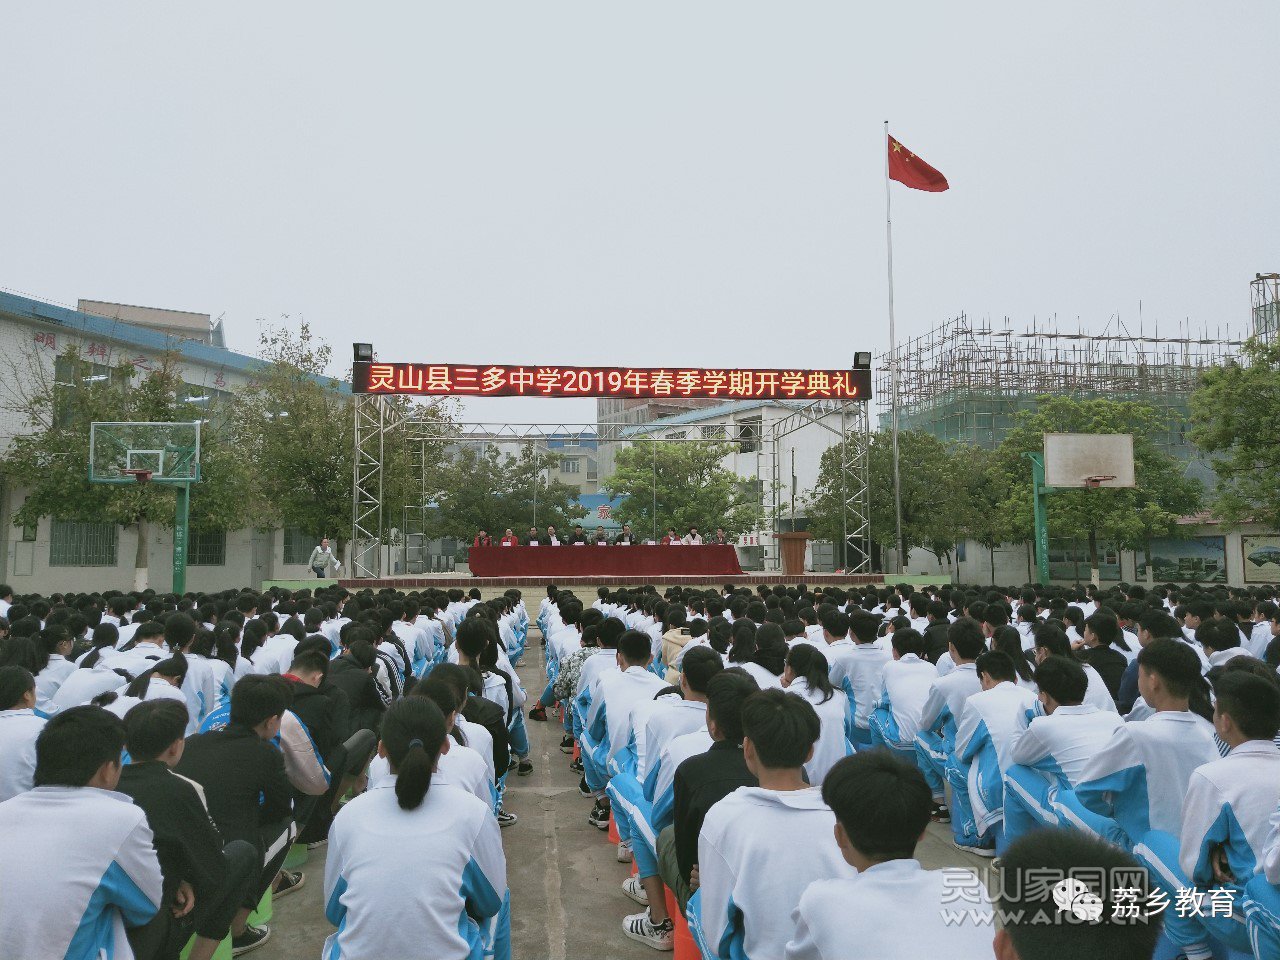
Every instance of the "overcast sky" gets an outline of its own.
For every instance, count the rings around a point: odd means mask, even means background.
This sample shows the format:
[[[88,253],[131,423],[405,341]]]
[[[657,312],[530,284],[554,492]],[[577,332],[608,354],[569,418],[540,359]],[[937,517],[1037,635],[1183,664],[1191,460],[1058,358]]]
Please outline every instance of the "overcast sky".
[[[896,294],[900,335],[919,333],[958,313],[1024,322],[1054,315],[1099,331],[1112,315],[1172,325],[1181,319],[1244,331],[1253,273],[1280,269],[1276,52],[1280,3],[1183,2],[963,3],[460,3],[14,3],[0,12],[0,286],[67,303],[80,297],[224,314],[231,347],[253,353],[260,318],[306,317],[346,365],[351,340],[372,340],[383,359],[513,363],[845,367],[856,350],[888,347],[882,125],[950,178],[950,192],[928,195],[894,185]],[[592,401],[482,400],[470,404],[472,420],[592,420]]]

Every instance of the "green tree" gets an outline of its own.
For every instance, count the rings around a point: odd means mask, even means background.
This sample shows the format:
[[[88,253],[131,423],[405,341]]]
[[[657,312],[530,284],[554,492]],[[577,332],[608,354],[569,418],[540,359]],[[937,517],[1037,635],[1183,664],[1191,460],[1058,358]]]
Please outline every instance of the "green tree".
[[[995,582],[995,549],[1003,544],[1016,541],[1017,537],[1006,503],[1010,495],[1011,478],[1002,468],[1000,461],[989,451],[975,445],[961,444],[953,448],[951,461],[952,487],[960,495],[947,498],[946,509],[954,511],[960,539],[973,540],[987,550],[991,581]]]
[[[1175,534],[1179,519],[1200,509],[1204,491],[1199,481],[1185,476],[1182,462],[1158,449],[1150,438],[1165,428],[1155,410],[1142,404],[1107,398],[1042,397],[1035,408],[1017,413],[1014,426],[993,456],[1009,490],[1005,506],[1015,540],[1032,540],[1034,535],[1030,465],[1023,454],[1042,451],[1044,433],[1133,434],[1136,488],[1064,489],[1051,491],[1047,498],[1047,518],[1051,537],[1087,539],[1091,568],[1097,576],[1099,539],[1111,540],[1124,549],[1146,548],[1151,538]]]
[[[552,523],[561,529],[573,515],[577,492],[575,488],[547,476],[557,463],[557,456],[536,449],[532,441],[522,445],[517,455],[501,453],[491,445],[482,452],[471,447],[462,448],[442,466],[435,501],[439,508],[429,529],[432,536],[452,536],[468,542],[482,528],[496,539],[508,527],[520,538],[534,522],[536,497],[536,522],[540,528]]]
[[[950,474],[950,455],[945,444],[926,432],[899,431],[900,482],[902,509],[902,533],[901,556],[906,557],[911,548],[922,547],[942,559],[951,552],[960,532],[953,500],[964,492]],[[883,549],[893,547],[896,536],[895,504],[892,464],[892,435],[885,430],[871,435],[868,451],[868,487],[871,540]],[[810,532],[817,537],[841,541],[843,524],[842,475],[844,459],[840,444],[827,449],[821,457],[818,480],[806,498]]]
[[[120,486],[89,484],[89,435],[91,422],[190,422],[193,418],[177,356],[166,354],[134,384],[134,368],[126,363],[104,373],[73,350],[62,353],[52,374],[36,357],[25,358],[23,370],[13,370],[5,403],[25,420],[25,431],[14,437],[0,465],[10,486],[25,490],[25,500],[12,519],[16,526],[34,523],[44,517],[70,521],[114,523],[137,532],[134,588],[147,588],[150,524],[172,527],[175,507],[174,489],[157,484]],[[192,489],[190,516],[193,528],[232,530],[247,523],[253,485],[248,466],[226,434],[208,426],[202,433],[201,480]],[[221,411],[211,410],[206,413],[215,420]]]
[[[642,442],[618,450],[615,473],[601,485],[611,497],[623,498],[613,517],[621,523],[630,524],[641,536],[673,527],[682,532],[692,526],[706,533],[720,526],[733,535],[748,528],[753,522],[758,504],[741,496],[739,477],[722,466],[722,461],[734,451],[732,445],[725,443]]]
[[[1231,363],[1205,371],[1200,387],[1191,395],[1192,441],[1209,456],[1218,479],[1211,505],[1214,514],[1231,526],[1250,520],[1275,528],[1280,525],[1280,437],[1276,436],[1280,418],[1280,343],[1265,344],[1251,339],[1243,349],[1245,364]]]

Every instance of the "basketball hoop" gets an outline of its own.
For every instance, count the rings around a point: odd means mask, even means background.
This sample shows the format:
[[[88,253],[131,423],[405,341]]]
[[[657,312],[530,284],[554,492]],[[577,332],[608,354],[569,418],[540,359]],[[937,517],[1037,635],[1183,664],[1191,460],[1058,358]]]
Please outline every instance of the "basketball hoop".
[[[126,469],[121,471],[122,475],[132,476],[138,485],[145,485],[152,479],[153,471],[146,469]]]
[[[1111,481],[1117,478],[1113,475],[1097,475],[1085,478],[1084,484],[1086,489],[1098,489],[1104,481]]]

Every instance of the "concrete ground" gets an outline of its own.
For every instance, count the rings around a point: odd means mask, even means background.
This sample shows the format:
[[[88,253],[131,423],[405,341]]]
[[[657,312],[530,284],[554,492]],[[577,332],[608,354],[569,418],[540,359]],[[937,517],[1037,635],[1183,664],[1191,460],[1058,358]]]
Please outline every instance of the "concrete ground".
[[[577,794],[578,777],[568,769],[569,758],[558,750],[562,729],[554,719],[547,723],[528,722],[535,773],[522,779],[510,775],[506,806],[520,821],[503,831],[512,899],[512,935],[514,960],[640,960],[656,955],[652,949],[623,937],[621,930],[622,917],[641,909],[620,891],[631,866],[619,863],[605,833],[586,823],[591,803]],[[320,959],[323,941],[333,929],[323,917],[324,850],[312,852],[303,869],[307,877],[305,888],[277,902],[270,941],[252,955],[257,960]],[[925,867],[965,866],[982,873],[988,862],[953,848],[949,827],[933,824],[917,852]],[[546,683],[535,629],[520,674],[532,700]]]

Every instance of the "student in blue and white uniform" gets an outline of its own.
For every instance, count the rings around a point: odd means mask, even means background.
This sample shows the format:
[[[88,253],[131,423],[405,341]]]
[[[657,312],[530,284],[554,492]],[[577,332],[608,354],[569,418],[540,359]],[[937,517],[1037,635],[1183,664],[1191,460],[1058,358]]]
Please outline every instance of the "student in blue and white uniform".
[[[921,715],[933,684],[939,678],[936,666],[924,658],[925,644],[923,636],[913,629],[896,630],[892,637],[893,660],[885,664],[880,695],[869,721],[872,746],[888,748],[905,761],[915,763],[915,736],[919,731]]]
[[[52,701],[62,683],[76,668],[75,663],[69,659],[72,651],[72,639],[66,628],[59,626],[51,626],[42,630],[33,640],[43,660],[41,667],[35,674],[38,708],[47,713],[53,712]]]
[[[1035,677],[1045,715],[1034,717],[1012,745],[1009,755],[1010,765],[1005,775],[1004,824],[999,850],[1037,826],[1063,826],[1082,827],[1105,838],[1120,837],[1120,831],[1115,822],[1086,811],[1074,798],[1073,789],[1081,781],[1087,761],[1104,747],[1124,721],[1115,712],[1104,712],[1084,702],[1088,682],[1082,665],[1065,657],[1046,657],[1037,667]]]
[[[803,698],[813,706],[819,717],[821,730],[812,758],[804,764],[809,784],[816,787],[821,786],[829,770],[854,749],[847,736],[849,725],[849,702],[845,692],[833,687],[825,658],[819,649],[808,644],[800,644],[789,651],[783,677],[784,689]]]
[[[1148,868],[1152,883],[1166,893],[1172,905],[1181,890],[1197,890],[1207,907],[1198,915],[1181,916],[1174,908],[1164,911],[1165,934],[1189,960],[1211,960],[1209,936],[1236,951],[1251,950],[1242,902],[1245,885],[1252,879],[1262,859],[1270,829],[1269,818],[1280,799],[1280,750],[1273,741],[1280,727],[1280,690],[1274,682],[1243,671],[1224,674],[1214,684],[1216,699],[1214,726],[1219,737],[1230,747],[1229,755],[1198,767],[1188,782],[1179,837],[1153,830],[1134,846],[1134,856]],[[1258,953],[1269,960],[1272,954]]]
[[[1163,638],[1150,640],[1138,656],[1138,685],[1143,701],[1154,710],[1148,719],[1128,722],[1117,728],[1110,740],[1088,760],[1075,790],[1078,801],[1097,814],[1114,819],[1127,836],[1129,849],[1153,829],[1176,835],[1181,826],[1187,785],[1196,768],[1219,758],[1211,722],[1189,708],[1194,694],[1208,711],[1207,685],[1200,672],[1199,660],[1191,647],[1179,639]]]
[[[426,697],[411,697],[392,704],[383,720],[379,755],[388,758],[392,775],[384,783],[349,802],[336,816],[330,830],[324,887],[327,919],[339,929],[325,941],[323,960],[380,960],[384,958],[420,956],[449,960],[481,960],[488,940],[498,960],[510,958],[509,933],[489,923],[503,912],[507,894],[506,865],[498,825],[487,805],[455,787],[431,782],[439,756],[448,749],[445,720],[437,706]]]
[[[1258,873],[1246,884],[1243,908],[1255,958],[1280,956],[1280,804],[1270,817],[1268,834],[1258,866]]]
[[[925,870],[915,857],[915,849],[931,819],[932,791],[917,768],[877,750],[846,758],[834,767],[823,786],[822,797],[835,813],[837,845],[856,877],[817,880],[807,887],[792,914],[793,931],[785,948],[785,960],[830,960],[855,957],[882,960],[918,960],[929,957],[945,957],[949,960],[983,960],[991,956],[992,907],[986,889],[976,875],[964,870]],[[957,891],[966,894],[961,924],[944,920],[946,906],[957,905]]]
[[[36,689],[34,677],[23,667],[12,665],[0,668],[0,803],[33,788],[36,763],[36,742],[47,721],[35,713]]]
[[[125,737],[120,719],[95,706],[69,708],[50,721],[40,736],[34,789],[0,803],[0,951],[7,957],[36,960],[52,957],[133,959],[125,927],[147,923],[163,905],[161,872],[145,813],[126,796],[117,792]]]
[[[981,625],[972,618],[962,618],[948,626],[948,653],[955,667],[934,682],[921,713],[920,730],[915,739],[916,761],[934,793],[934,819],[940,822],[950,822],[950,812],[945,802],[944,778],[947,760],[953,751],[956,728],[968,697],[982,690],[975,664],[976,659],[985,649],[985,639]]]
[[[892,660],[892,643],[882,645],[877,639],[877,620],[870,615],[859,611],[848,618],[855,643],[848,654],[830,665],[830,682],[845,694],[849,710],[849,734],[855,745],[862,746],[871,744],[870,716],[882,691],[884,667]]]
[[[946,767],[948,781],[952,789],[952,817],[953,843],[957,848],[982,856],[995,856],[996,836],[1003,819],[1004,774],[1009,765],[1009,754],[1013,742],[1024,727],[1027,713],[1035,708],[1035,696],[1016,684],[1017,674],[1012,658],[1006,652],[990,651],[980,655],[975,663],[982,689],[967,699],[957,729],[953,751]]]
[[[853,877],[857,871],[847,864],[834,838],[835,816],[823,801],[819,790],[804,783],[803,769],[820,734],[820,721],[811,704],[799,697],[776,689],[753,694],[743,706],[744,759],[761,786],[742,787],[715,804],[705,816],[698,844],[699,888],[689,902],[689,925],[704,955],[726,960],[780,958],[792,933],[791,910],[814,881]],[[627,933],[635,939],[645,939],[652,932],[644,927]]]

